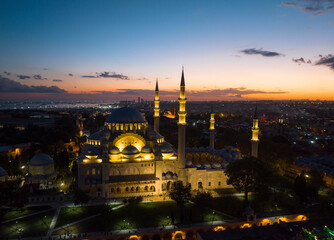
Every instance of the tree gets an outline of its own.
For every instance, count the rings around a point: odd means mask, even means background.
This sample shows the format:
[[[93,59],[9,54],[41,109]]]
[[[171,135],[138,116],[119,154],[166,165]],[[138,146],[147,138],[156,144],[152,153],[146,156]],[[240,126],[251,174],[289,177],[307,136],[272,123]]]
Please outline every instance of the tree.
[[[177,181],[175,182],[174,183],[174,187],[170,192],[170,198],[175,201],[178,206],[180,209],[180,214],[181,222],[183,222],[183,210],[184,204],[190,200],[191,199],[191,195],[190,190],[191,192],[191,187],[189,183],[188,182],[185,186],[182,181]]]
[[[228,165],[225,170],[225,173],[228,178],[227,180],[227,184],[231,184],[236,190],[245,192],[245,202],[248,203],[248,193],[257,189],[265,187],[269,181],[270,177],[270,169],[268,164],[262,162],[258,159],[251,157],[246,157],[239,160],[236,160]]]
[[[194,199],[194,203],[199,206],[202,207],[208,206],[207,205],[212,199],[212,195],[208,192],[206,193],[205,191],[204,193],[198,192]]]
[[[75,205],[82,204],[84,204],[88,202],[89,200],[89,195],[82,190],[78,188],[77,187],[74,191],[73,202]]]

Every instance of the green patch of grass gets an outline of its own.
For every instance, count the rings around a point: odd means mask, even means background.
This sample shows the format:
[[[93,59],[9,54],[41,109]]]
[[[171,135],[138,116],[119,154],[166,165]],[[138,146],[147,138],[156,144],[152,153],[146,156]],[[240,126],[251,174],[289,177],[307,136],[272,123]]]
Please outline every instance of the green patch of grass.
[[[234,188],[225,188],[221,189],[215,189],[214,191],[221,195],[225,194],[229,194],[240,193]]]
[[[151,203],[141,203],[137,205],[128,205],[115,210],[110,213],[103,214],[94,218],[63,229],[53,233],[56,234],[63,234],[67,231],[71,231],[73,233],[77,233],[92,232],[113,230],[130,229],[137,229],[151,227],[158,227],[170,225],[172,221],[172,216],[174,216],[174,224],[179,224],[181,221],[181,216],[179,207],[173,202],[155,202]],[[214,213],[210,210],[203,209],[189,203],[184,206],[183,211],[183,224],[189,223],[204,222],[217,221],[226,219],[227,218],[218,213]]]
[[[98,207],[94,206],[79,206],[77,207],[71,207],[61,208],[55,227],[56,228],[68,224],[72,222],[77,221],[83,218],[85,218],[98,213]]]
[[[45,210],[50,209],[52,208],[49,206],[36,206],[34,207],[25,207],[21,209],[16,208],[6,209],[1,209],[0,211],[2,212],[3,216],[3,221],[7,221],[13,219],[30,214]]]
[[[43,213],[34,215],[34,216],[24,218],[17,221],[13,221],[5,224],[2,224],[0,228],[0,239],[12,238],[27,237],[33,237],[44,236],[46,235],[49,228],[51,222],[55,213],[55,210],[51,211],[50,211]]]

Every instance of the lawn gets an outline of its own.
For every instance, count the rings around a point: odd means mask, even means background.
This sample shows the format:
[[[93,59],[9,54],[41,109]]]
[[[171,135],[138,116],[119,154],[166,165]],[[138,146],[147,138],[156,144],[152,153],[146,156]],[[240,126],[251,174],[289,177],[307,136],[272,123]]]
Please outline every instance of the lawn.
[[[3,221],[5,221],[13,219],[26,215],[49,209],[51,209],[51,207],[49,206],[36,206],[34,207],[25,207],[21,209],[16,208],[6,209],[1,209],[0,211],[2,212],[3,216]]]
[[[247,196],[250,204],[250,205],[254,210],[257,215],[259,214],[265,216],[272,215],[276,212],[287,210],[295,209],[299,207],[299,202],[295,198],[291,197],[286,194],[278,193],[274,193],[267,198],[261,197],[255,194]],[[225,196],[217,198],[213,198],[210,203],[209,202],[207,206],[213,209],[233,216],[238,218],[242,216],[244,205],[244,196]]]
[[[77,207],[72,207],[62,208],[59,214],[57,222],[55,228],[80,220],[80,219],[88,217],[102,212],[106,209],[104,205],[100,205],[98,206],[87,206],[81,207],[83,206]],[[114,205],[110,205],[110,207],[114,207],[118,205],[116,204],[112,204]]]
[[[226,194],[231,194],[240,193],[234,188],[225,188],[221,189],[215,189],[214,191],[221,195]]]
[[[24,218],[17,221],[13,221],[5,224],[0,225],[0,239],[14,238],[25,237],[33,237],[42,236],[46,235],[49,228],[51,222],[55,213],[55,209],[47,212]]]
[[[57,231],[53,234],[63,234],[67,231],[74,233],[94,232],[127,229],[135,229],[151,227],[161,227],[164,225],[170,225],[171,223],[172,216],[174,216],[174,223],[179,225],[181,221],[180,216],[180,211],[175,202],[154,202],[152,203],[141,203],[137,205],[128,205],[108,213],[103,214],[97,217],[63,229]],[[210,210],[206,210],[189,203],[184,206],[184,224],[190,223],[207,222],[227,219],[220,214],[214,213]]]

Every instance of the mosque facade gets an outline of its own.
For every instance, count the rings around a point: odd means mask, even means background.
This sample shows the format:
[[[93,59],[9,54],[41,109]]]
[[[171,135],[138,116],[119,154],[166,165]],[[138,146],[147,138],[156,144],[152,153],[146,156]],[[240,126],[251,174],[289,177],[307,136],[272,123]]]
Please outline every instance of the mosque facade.
[[[225,165],[217,162],[213,163],[195,164],[186,159],[186,148],[185,143],[187,122],[186,99],[184,71],[182,70],[180,89],[178,120],[178,146],[177,151],[159,133],[159,121],[160,115],[158,82],[156,83],[154,105],[154,126],[150,127],[144,116],[134,108],[126,107],[114,110],[105,122],[104,129],[89,136],[78,159],[78,187],[92,196],[97,196],[105,198],[118,198],[142,196],[168,196],[168,191],[173,188],[173,182],[180,181],[190,183],[192,191],[204,191],[232,187],[226,183],[227,178],[224,172]],[[214,149],[214,115],[210,117],[210,147]]]

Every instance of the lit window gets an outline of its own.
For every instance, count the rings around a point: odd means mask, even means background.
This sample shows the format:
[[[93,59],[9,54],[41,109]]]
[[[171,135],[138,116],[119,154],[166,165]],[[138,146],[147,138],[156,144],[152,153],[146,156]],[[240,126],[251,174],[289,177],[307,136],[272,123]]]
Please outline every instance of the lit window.
[[[92,170],[92,175],[95,175],[96,173],[96,169],[94,167]]]

